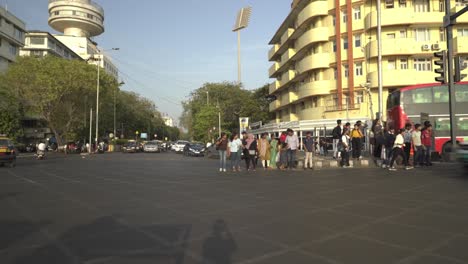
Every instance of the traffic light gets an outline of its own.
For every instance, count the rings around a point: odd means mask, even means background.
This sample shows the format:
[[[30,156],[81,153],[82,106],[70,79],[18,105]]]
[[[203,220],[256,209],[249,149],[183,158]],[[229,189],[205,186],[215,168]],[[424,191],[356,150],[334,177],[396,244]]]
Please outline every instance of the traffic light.
[[[447,53],[444,49],[444,51],[436,52],[434,53],[434,57],[438,58],[438,60],[435,60],[434,63],[437,66],[439,66],[439,68],[437,68],[433,71],[436,73],[441,75],[437,77],[436,76],[435,81],[445,84],[447,79],[446,80],[447,61]]]
[[[459,82],[468,76],[465,74],[460,73],[467,68],[467,65],[465,59],[460,56],[456,56],[454,60],[455,67],[454,82]]]

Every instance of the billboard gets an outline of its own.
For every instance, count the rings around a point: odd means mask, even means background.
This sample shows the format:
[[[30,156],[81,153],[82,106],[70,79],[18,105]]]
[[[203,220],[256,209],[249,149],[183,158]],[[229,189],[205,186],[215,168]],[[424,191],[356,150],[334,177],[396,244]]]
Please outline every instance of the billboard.
[[[248,130],[249,128],[249,118],[247,117],[240,117],[239,119],[240,129],[240,133],[241,133]]]

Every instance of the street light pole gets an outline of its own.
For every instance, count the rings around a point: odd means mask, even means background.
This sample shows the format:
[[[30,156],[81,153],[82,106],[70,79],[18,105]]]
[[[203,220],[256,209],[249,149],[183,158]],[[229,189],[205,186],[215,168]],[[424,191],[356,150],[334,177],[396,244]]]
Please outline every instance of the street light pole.
[[[241,44],[240,31],[245,28],[248,27],[251,14],[252,10],[252,9],[249,5],[249,7],[242,8],[238,13],[235,25],[233,29],[233,32],[237,32],[238,52],[238,81],[238,85],[241,85]]]
[[[241,74],[241,37],[240,30],[237,31],[238,44],[237,42],[238,48],[238,84],[240,85],[242,81]]]
[[[97,85],[96,104],[96,124],[95,137],[96,147],[98,143],[98,136],[99,118],[99,103],[100,85],[100,55],[97,64]]]
[[[383,89],[382,58],[382,41],[381,34],[382,36],[381,15],[381,0],[377,0],[377,32],[378,54],[378,110],[379,112],[377,118],[381,119],[383,116]]]

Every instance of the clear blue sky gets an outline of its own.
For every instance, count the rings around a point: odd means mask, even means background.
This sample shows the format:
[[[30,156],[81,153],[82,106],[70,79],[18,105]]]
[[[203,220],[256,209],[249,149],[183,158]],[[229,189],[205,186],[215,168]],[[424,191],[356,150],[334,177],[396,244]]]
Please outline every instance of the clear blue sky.
[[[120,75],[126,84],[123,89],[137,92],[144,96],[154,100],[161,113],[167,113],[177,121],[182,110],[179,102],[186,99],[190,92],[196,89],[206,82],[237,81],[237,36],[232,30],[238,9],[251,4],[253,11],[250,27],[242,31],[242,49],[243,81],[246,89],[255,89],[269,82],[268,69],[271,64],[267,61],[268,43],[271,38],[290,10],[291,0],[193,0],[139,0],[135,1],[121,0],[96,0],[105,10],[105,22],[106,32],[95,39],[103,49],[119,46],[120,50],[111,54],[120,70]],[[0,0],[1,5],[8,1],[8,9],[27,23],[27,29],[55,32],[47,25],[48,13],[48,0]]]

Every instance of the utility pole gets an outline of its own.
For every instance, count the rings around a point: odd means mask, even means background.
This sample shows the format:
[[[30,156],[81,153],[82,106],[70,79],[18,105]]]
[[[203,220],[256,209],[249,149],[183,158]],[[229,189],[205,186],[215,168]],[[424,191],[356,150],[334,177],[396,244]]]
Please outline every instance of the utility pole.
[[[92,151],[92,130],[93,114],[93,110],[91,107],[90,112],[90,122],[89,127],[90,125],[89,132],[89,147],[88,152],[91,153]]]
[[[382,119],[383,115],[383,76],[382,70],[383,72],[382,65],[382,40],[381,11],[381,0],[377,0],[377,32],[378,54],[378,110],[379,112],[377,117],[378,119]]]
[[[98,143],[98,138],[99,120],[99,103],[100,85],[100,55],[99,58],[96,64],[97,66],[97,85],[96,104],[96,126],[95,137],[96,147]]]
[[[450,131],[452,146],[452,152],[456,152],[455,151],[457,147],[456,132],[455,99],[454,75],[453,64],[454,53],[453,46],[453,27],[456,23],[456,19],[461,15],[468,11],[468,5],[458,12],[452,15],[451,12],[451,5],[450,0],[445,0],[445,15],[443,20],[443,24],[446,30],[447,44],[447,72],[449,96],[449,103],[450,125]]]

